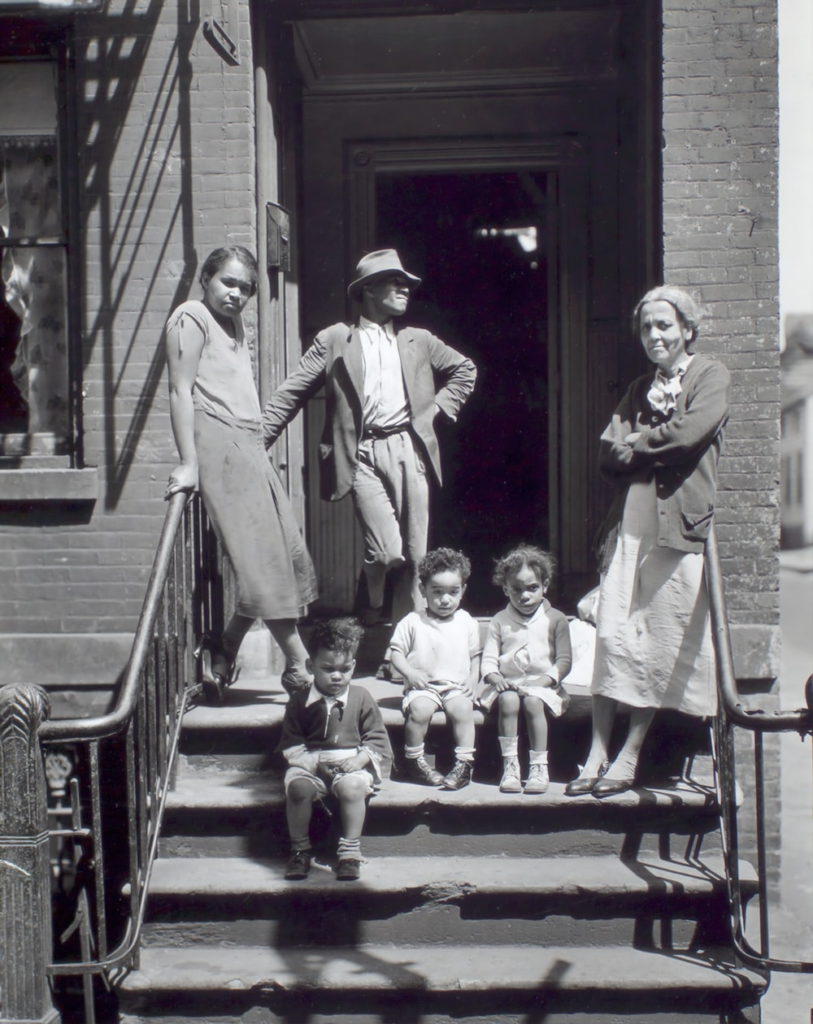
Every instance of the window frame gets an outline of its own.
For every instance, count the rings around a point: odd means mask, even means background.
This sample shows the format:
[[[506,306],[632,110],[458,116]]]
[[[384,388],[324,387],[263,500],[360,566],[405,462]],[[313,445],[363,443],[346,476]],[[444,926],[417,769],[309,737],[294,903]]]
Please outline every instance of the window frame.
[[[67,382],[66,395],[68,424],[62,453],[56,454],[47,450],[47,443],[38,445],[36,432],[7,432],[0,428],[3,445],[0,455],[0,471],[34,469],[77,469],[83,467],[82,394],[83,354],[81,332],[81,266],[79,236],[78,167],[77,147],[70,142],[77,139],[73,29],[72,23],[66,20],[36,21],[29,19],[0,17],[0,28],[10,24],[13,31],[0,33],[0,63],[20,63],[30,61],[48,61],[53,63],[55,74],[56,135],[57,163],[60,186],[60,240],[42,239],[43,248],[54,244],[63,250],[65,270],[65,304],[67,355]]]

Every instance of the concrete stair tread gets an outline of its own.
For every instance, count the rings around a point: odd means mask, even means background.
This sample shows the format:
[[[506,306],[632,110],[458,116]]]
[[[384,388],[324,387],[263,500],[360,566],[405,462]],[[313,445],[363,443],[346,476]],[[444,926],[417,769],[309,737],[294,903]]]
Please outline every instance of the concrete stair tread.
[[[227,692],[224,706],[198,705],[186,713],[184,720],[184,730],[192,734],[199,731],[269,728],[281,724],[288,698],[281,685],[279,676],[257,678],[239,676]],[[402,686],[368,676],[354,679],[353,683],[366,687],[379,704],[385,724],[389,727],[401,727],[404,720],[400,708],[402,693]],[[570,689],[572,700],[568,715],[581,715],[590,713],[589,694],[585,687],[575,686]],[[432,718],[433,724],[445,723],[445,715],[438,711]],[[476,724],[483,724],[484,717],[481,711],[475,710]]]
[[[538,807],[592,813],[603,807],[620,807],[683,811],[697,811],[717,806],[713,792],[701,784],[678,781],[668,787],[640,787],[610,798],[598,800],[589,796],[569,797],[564,794],[565,783],[552,782],[546,794],[501,794],[496,784],[473,783],[458,792],[388,779],[371,801],[372,807],[413,809],[435,805],[480,808],[528,807],[532,804]],[[181,761],[176,786],[168,796],[167,810],[270,808],[284,804],[283,781],[277,773],[192,766]]]
[[[146,947],[141,950],[140,969],[126,978],[123,988],[130,993],[149,992],[154,999],[162,992],[238,992],[267,988],[277,994],[300,991],[428,992],[555,991],[662,992],[665,999],[672,993],[701,989],[723,993],[763,992],[767,984],[757,973],[735,966],[729,950],[713,948],[695,952],[663,952],[618,947],[466,946],[462,945],[286,948],[206,946],[202,944],[186,948]]]
[[[377,894],[416,892],[431,898],[492,894],[583,896],[639,895],[653,893],[661,895],[703,895],[718,891],[725,884],[722,858],[715,855],[696,862],[643,856],[630,860],[607,856],[539,857],[530,865],[527,857],[376,857],[364,862],[361,881],[337,886],[332,870],[314,865],[308,878],[294,883],[284,879],[285,860],[254,860],[223,857],[185,858],[159,858],[154,866],[150,884],[150,896],[217,897],[255,895],[301,895],[316,891],[337,894],[360,889]],[[756,879],[752,866],[744,862],[740,865],[741,879],[748,884]]]

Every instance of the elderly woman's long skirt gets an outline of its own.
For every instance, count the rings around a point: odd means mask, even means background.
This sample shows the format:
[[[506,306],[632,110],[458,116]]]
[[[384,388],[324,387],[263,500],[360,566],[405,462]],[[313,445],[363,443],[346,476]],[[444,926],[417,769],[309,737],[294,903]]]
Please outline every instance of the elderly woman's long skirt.
[[[195,412],[195,441],[199,463],[200,491],[210,520],[233,566],[237,585],[236,613],[253,618],[272,619],[297,619],[307,604],[317,597],[316,575],[285,490],[265,451],[260,426],[221,419],[199,410]]]
[[[703,553],[685,552],[657,546],[657,505],[654,479],[650,484],[634,483],[628,491],[617,546],[606,574],[602,577],[597,618],[597,637],[592,693],[609,697],[632,707],[673,709],[697,716],[713,715],[716,710],[715,662],[711,634],[707,591],[703,578]]]

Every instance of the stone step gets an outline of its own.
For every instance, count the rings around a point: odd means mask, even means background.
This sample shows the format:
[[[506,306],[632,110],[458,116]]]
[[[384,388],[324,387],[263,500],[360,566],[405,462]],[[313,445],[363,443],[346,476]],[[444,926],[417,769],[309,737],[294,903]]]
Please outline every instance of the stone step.
[[[717,804],[712,790],[699,782],[677,781],[667,787],[642,787],[602,801],[589,796],[574,798],[564,796],[564,784],[553,782],[545,795],[501,794],[496,786],[475,782],[461,791],[453,792],[388,779],[370,802],[364,828],[365,849],[371,856],[392,853],[392,840],[397,837],[399,852],[442,856],[464,851],[476,855],[503,854],[534,857],[575,852],[635,856],[640,848],[684,856],[683,844],[717,843]],[[282,778],[273,773],[207,769],[181,764],[175,789],[168,796],[161,842],[161,856],[281,856],[288,850]],[[328,840],[332,822],[317,805],[312,835]]]
[[[295,945],[321,944],[346,945],[363,939],[368,943],[444,943],[455,933],[486,946],[523,942],[562,945],[642,943],[656,949],[666,940],[672,948],[724,943],[727,937],[725,883],[721,858],[713,857],[693,862],[641,856],[633,860],[583,856],[529,859],[518,857],[390,857],[366,858],[359,883],[337,883],[330,867],[314,864],[307,880],[292,882],[284,880],[285,861],[214,858],[158,860],[153,871],[144,940],[147,945],[192,945],[199,941],[249,945]],[[756,876],[746,863],[741,868],[746,885],[753,889]]]
[[[126,977],[121,990],[122,1024],[153,1020],[183,1020],[275,1022],[297,1020],[364,1021],[509,1021],[530,1020],[608,1024],[621,1020],[669,1024],[723,1020],[758,1021],[758,999],[767,986],[762,976],[736,966],[727,949],[712,947],[690,951],[524,945],[485,948],[475,945],[314,946],[309,948],[233,947],[201,944],[191,948],[156,947],[143,949],[139,970]]]
[[[198,705],[186,713],[180,748],[189,762],[231,768],[259,769],[282,766],[281,756],[276,753],[287,697],[277,676],[242,675],[227,692],[223,707]],[[639,775],[645,780],[659,780],[680,773],[688,756],[709,753],[708,729],[704,721],[666,711],[656,716],[642,755]],[[589,746],[591,699],[585,686],[571,686],[571,705],[564,716],[551,725],[549,738],[551,771],[564,782],[575,776]],[[371,677],[359,677],[354,682],[367,688],[376,699],[391,737],[396,763],[401,761],[404,719],[401,710],[401,686]],[[496,729],[496,717],[476,709],[477,765],[492,775],[498,774],[501,762]],[[452,740],[445,714],[439,711],[433,716],[427,737],[427,750],[431,757],[438,753],[447,762],[451,756]],[[626,729],[626,716],[618,715],[613,742],[619,746]]]

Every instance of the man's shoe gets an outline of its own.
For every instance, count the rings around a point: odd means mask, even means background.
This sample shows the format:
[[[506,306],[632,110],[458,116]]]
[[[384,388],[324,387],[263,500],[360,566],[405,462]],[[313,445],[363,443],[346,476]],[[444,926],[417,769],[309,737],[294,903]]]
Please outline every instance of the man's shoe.
[[[309,675],[298,671],[294,669],[285,669],[281,676],[281,685],[290,697],[297,692],[309,689],[313,682],[313,678]]]
[[[457,760],[452,769],[442,781],[443,788],[451,790],[459,790],[470,784],[472,777],[473,766],[471,762]]]
[[[444,783],[444,778],[442,774],[431,767],[427,762],[423,756],[416,758],[406,758],[405,771],[410,781],[420,784],[435,786],[439,786]]]
[[[340,858],[337,863],[336,868],[336,878],[340,881],[351,881],[358,880],[360,876],[360,860],[355,858]]]
[[[367,606],[359,612],[358,617],[362,625],[367,628],[371,628],[384,620],[384,610],[382,606],[376,607]]]
[[[514,758],[505,757],[504,762],[504,771],[499,786],[500,792],[507,793],[518,793],[522,791],[518,761]]]
[[[394,683],[400,685],[404,683],[404,678],[394,670],[390,661],[385,659],[379,666],[376,672],[376,678],[382,680]]]
[[[311,854],[309,851],[299,850],[292,853],[286,866],[285,877],[286,880],[301,880],[307,877],[309,873],[311,861]]]
[[[549,787],[549,774],[547,764],[537,763],[539,764],[531,764],[525,786],[524,791],[527,794],[541,794],[547,791]]]

